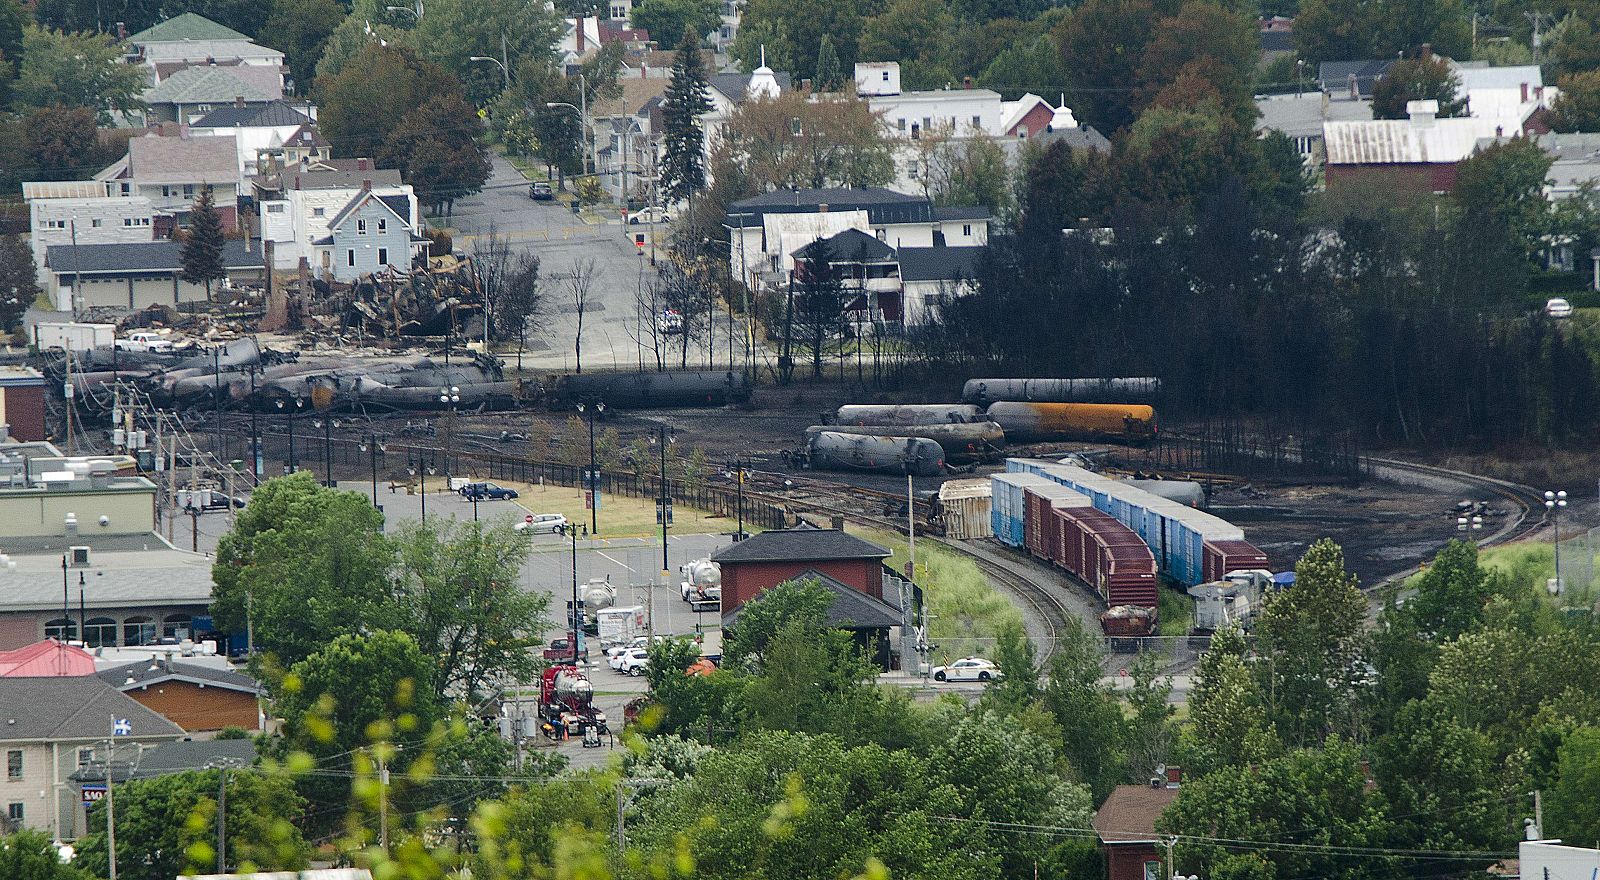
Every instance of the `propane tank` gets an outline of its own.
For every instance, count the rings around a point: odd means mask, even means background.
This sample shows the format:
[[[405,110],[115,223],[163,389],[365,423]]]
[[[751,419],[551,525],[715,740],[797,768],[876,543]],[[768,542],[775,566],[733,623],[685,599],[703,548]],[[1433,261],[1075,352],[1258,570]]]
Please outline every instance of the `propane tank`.
[[[605,579],[592,579],[588,583],[583,595],[586,610],[590,613],[613,606],[616,600],[616,588]]]
[[[708,559],[700,559],[689,563],[685,574],[690,583],[701,589],[712,587],[721,587],[721,577],[720,564]]]
[[[566,705],[588,705],[592,699],[593,692],[592,685],[588,679],[576,671],[563,670],[557,673],[554,680],[554,694],[557,700]]]

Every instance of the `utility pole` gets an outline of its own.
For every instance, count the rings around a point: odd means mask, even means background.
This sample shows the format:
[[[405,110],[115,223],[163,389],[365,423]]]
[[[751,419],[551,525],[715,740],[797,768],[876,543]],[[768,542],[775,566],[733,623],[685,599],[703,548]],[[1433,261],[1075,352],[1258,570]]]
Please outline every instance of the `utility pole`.
[[[117,880],[117,866],[114,815],[114,748],[117,720],[113,714],[111,718],[111,735],[107,741],[106,782],[107,828],[108,874],[109,880]]]
[[[216,871],[219,875],[226,873],[226,861],[225,857],[226,847],[226,817],[227,769],[224,765],[220,770],[217,827],[217,836]]]
[[[913,476],[907,473],[907,506],[908,544],[908,562],[906,574],[907,580],[915,581],[915,532]]]
[[[380,786],[379,793],[380,845],[385,854],[389,851],[388,816],[387,802],[388,796],[389,774],[385,758],[380,751],[378,755],[379,781]]]

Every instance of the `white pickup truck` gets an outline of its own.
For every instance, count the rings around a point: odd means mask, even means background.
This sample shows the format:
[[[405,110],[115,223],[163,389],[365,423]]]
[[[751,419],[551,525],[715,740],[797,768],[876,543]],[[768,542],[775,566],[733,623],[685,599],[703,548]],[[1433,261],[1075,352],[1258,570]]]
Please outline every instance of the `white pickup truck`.
[[[173,351],[175,347],[170,340],[158,333],[151,331],[132,331],[123,338],[116,341],[115,346],[117,350],[168,353]]]

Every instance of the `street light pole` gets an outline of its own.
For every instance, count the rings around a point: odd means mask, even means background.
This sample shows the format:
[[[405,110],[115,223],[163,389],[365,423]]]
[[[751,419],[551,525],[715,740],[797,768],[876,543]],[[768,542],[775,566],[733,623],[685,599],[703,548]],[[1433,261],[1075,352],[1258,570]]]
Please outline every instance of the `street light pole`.
[[[1554,552],[1555,580],[1555,588],[1552,594],[1559,595],[1562,591],[1563,587],[1560,564],[1560,546],[1559,517],[1562,510],[1568,505],[1567,494],[1564,490],[1560,491],[1552,491],[1546,490],[1544,494],[1544,503],[1553,520],[1553,525],[1555,532]]]
[[[590,458],[586,488],[590,491],[591,526],[590,535],[598,535],[598,523],[597,519],[599,503],[600,481],[597,469],[595,427],[595,420],[597,415],[604,412],[605,406],[604,401],[596,401],[591,404],[579,401],[575,406],[580,413],[586,413],[588,417],[589,441]]]
[[[449,487],[450,463],[452,448],[452,433],[455,420],[456,408],[460,400],[459,386],[441,387],[439,399],[441,404],[448,406],[450,418],[446,431],[446,452],[445,471],[447,478],[447,490]]]
[[[375,508],[379,507],[377,492],[377,459],[379,451],[386,452],[386,448],[381,447],[376,432],[369,431],[368,441],[362,444],[363,450],[369,452],[371,471],[371,487],[372,503]]]
[[[476,62],[487,62],[492,63],[501,69],[503,76],[503,82],[506,89],[510,88],[511,83],[508,69],[505,63],[498,59],[491,56],[470,56],[468,60]]]
[[[577,560],[577,541],[578,527],[568,522],[561,530],[571,538],[571,611],[569,621],[572,629],[570,634],[573,666],[579,665],[579,642],[581,637],[583,624],[580,613],[578,585]]]
[[[667,468],[667,447],[675,442],[675,434],[669,435],[667,425],[657,425],[657,437],[651,439],[659,446],[660,460],[658,514],[661,525],[662,547],[662,570],[664,574],[670,571],[668,556],[668,531],[670,498]]]

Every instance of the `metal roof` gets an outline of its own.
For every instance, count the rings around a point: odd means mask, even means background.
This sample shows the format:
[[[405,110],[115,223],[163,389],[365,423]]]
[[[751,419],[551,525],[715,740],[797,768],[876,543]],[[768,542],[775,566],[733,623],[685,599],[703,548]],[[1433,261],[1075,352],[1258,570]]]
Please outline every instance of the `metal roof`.
[[[252,42],[248,36],[192,12],[186,12],[130,36],[128,42],[134,44],[166,42],[236,40]]]
[[[1323,127],[1328,165],[1382,164],[1454,164],[1472,155],[1479,137],[1494,135],[1495,121],[1467,117],[1434,120],[1426,124],[1410,120],[1385,120],[1326,122]]]
[[[184,734],[181,728],[94,676],[61,676],[28,678],[0,678],[0,742],[104,739],[109,736],[111,718],[126,719],[131,725],[133,738],[167,737],[176,738]]]
[[[79,572],[85,575],[84,606],[89,609],[171,605],[208,605],[212,593],[211,559],[203,555],[176,550],[153,536],[145,536],[152,549],[127,551],[92,550],[90,566],[69,570],[70,586],[75,595]],[[87,542],[65,538],[57,551],[38,554],[18,552],[16,542],[8,540],[5,545],[18,567],[5,575],[5,590],[0,592],[0,612],[59,610],[62,597],[61,557],[70,545]],[[76,607],[77,597],[73,594],[71,604]]]
[[[22,183],[24,200],[45,199],[108,199],[105,184],[97,179],[87,181],[61,181],[27,182]]]
[[[192,124],[191,128],[269,127],[313,125],[312,121],[307,115],[284,101],[278,100],[262,105],[230,106],[214,110]]]
[[[94,674],[109,684],[123,691],[146,687],[163,682],[175,680],[255,694],[261,691],[260,683],[249,676],[230,670],[169,659],[138,661],[102,670]]]
[[[991,209],[984,207],[936,207],[932,210],[934,219],[939,220],[989,219],[993,216]]]
[[[941,485],[938,496],[941,501],[969,498],[984,498],[992,496],[992,482],[989,477],[950,480]]]
[[[897,250],[900,267],[900,276],[903,281],[942,281],[969,280],[975,278],[977,268],[988,249],[984,247],[960,247],[936,246],[932,247],[902,247]]]
[[[126,273],[171,272],[182,269],[182,243],[174,241],[153,241],[147,242],[48,246],[45,263],[53,273],[119,274]],[[246,252],[244,242],[230,239],[223,242],[222,261],[224,268],[242,270],[263,269],[264,263],[259,247]]]

